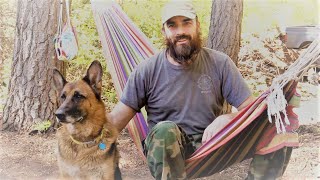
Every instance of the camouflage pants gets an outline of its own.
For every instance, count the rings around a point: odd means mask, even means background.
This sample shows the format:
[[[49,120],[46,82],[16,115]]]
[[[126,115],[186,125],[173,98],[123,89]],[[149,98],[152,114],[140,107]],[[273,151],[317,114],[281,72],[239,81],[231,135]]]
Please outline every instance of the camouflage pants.
[[[145,141],[145,153],[150,171],[152,175],[156,179],[186,179],[187,177],[185,170],[185,161],[197,148],[201,146],[201,142],[202,134],[189,136],[179,127],[174,123],[170,121],[163,121],[152,128]],[[251,163],[247,179],[275,179],[283,174],[290,157],[292,148],[284,148],[273,153],[262,156],[263,155],[255,155]]]
[[[252,160],[250,166],[249,172],[248,173],[247,180],[273,180],[281,177],[285,171],[290,159],[292,151],[292,147],[284,147],[286,148],[279,149],[279,150],[269,154],[263,155],[255,155]]]

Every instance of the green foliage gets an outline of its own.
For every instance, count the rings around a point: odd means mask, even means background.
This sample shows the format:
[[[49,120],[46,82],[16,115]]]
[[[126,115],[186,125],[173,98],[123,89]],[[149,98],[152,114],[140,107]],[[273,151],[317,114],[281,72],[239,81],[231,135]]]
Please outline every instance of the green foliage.
[[[11,62],[13,54],[14,34],[15,17],[16,7],[14,6],[14,2],[5,0],[0,0],[0,112],[2,112],[4,107],[5,102],[7,98],[9,81],[10,77],[10,70],[12,62]]]
[[[11,60],[13,52],[14,36],[15,24],[16,10],[15,3],[11,1],[5,0],[0,0],[0,57],[0,63]]]
[[[48,120],[41,122],[37,123],[33,126],[33,130],[38,130],[36,131],[42,132],[48,130],[48,128],[50,128],[52,123],[51,122],[50,120]]]
[[[94,60],[99,60],[101,61],[105,59],[102,54],[102,50],[99,38],[93,16],[91,8],[91,4],[89,3],[83,4],[82,1],[72,1],[72,15],[71,13],[73,27],[75,25],[77,34],[79,47],[79,52],[76,59],[70,62],[69,67],[70,69],[74,66],[82,65],[87,66]]]
[[[107,70],[107,65],[104,57],[102,51],[102,49],[98,33],[96,27],[91,7],[90,1],[86,0],[80,1],[72,1],[72,11],[71,15],[72,23],[76,28],[79,47],[79,51],[76,59],[68,63],[67,79],[71,81],[76,80],[84,76],[88,67],[92,61],[97,60],[101,62],[104,72],[103,80],[103,84],[108,84],[111,80],[111,77]],[[113,86],[106,86],[104,85],[102,95],[103,97],[107,97],[108,102],[116,103],[117,101],[116,94]]]
[[[107,97],[108,102],[113,103],[115,103],[113,104],[117,103],[118,99],[117,98],[117,94],[114,88],[111,89],[104,92],[103,96]]]
[[[312,25],[319,24],[319,12],[320,4],[315,0],[278,0],[271,0],[267,1],[263,0],[255,0],[257,1],[249,0],[244,0],[244,8],[242,26],[242,33],[255,33],[259,34],[263,33],[268,29],[273,29],[280,26],[284,31],[286,26],[308,25]]]
[[[148,1],[128,1],[122,4],[122,8],[137,27],[143,31],[144,33],[151,41],[157,48],[159,48],[163,46],[163,41],[161,31],[161,17],[160,19],[161,12],[159,8],[163,6],[167,1],[150,0]]]

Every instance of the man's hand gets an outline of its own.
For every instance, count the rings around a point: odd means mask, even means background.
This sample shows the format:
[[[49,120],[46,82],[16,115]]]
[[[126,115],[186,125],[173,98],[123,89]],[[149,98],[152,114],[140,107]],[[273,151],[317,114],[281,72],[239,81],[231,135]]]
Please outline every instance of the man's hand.
[[[202,144],[206,142],[212,137],[224,128],[239,112],[246,107],[252,102],[253,102],[255,98],[251,96],[250,96],[238,107],[237,108],[238,112],[233,113],[229,114],[222,115],[217,117],[205,130],[202,139]]]
[[[225,127],[233,118],[238,113],[231,113],[233,114],[228,114],[222,115],[218,117],[205,129],[202,139],[202,144],[208,141],[212,137]]]

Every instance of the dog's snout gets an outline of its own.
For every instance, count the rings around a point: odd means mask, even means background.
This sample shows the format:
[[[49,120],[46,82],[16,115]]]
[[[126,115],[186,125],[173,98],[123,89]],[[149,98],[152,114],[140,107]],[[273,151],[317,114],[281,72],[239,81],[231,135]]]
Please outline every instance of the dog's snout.
[[[59,120],[60,121],[65,121],[66,117],[65,114],[61,113],[57,113],[55,114],[56,116]]]

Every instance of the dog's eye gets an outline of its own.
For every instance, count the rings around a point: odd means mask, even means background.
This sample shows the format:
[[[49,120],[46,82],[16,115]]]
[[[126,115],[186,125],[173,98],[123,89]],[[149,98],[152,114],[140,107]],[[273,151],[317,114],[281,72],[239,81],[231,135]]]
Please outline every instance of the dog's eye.
[[[80,93],[76,91],[74,94],[74,98],[81,99],[85,98],[86,97],[80,94]]]

